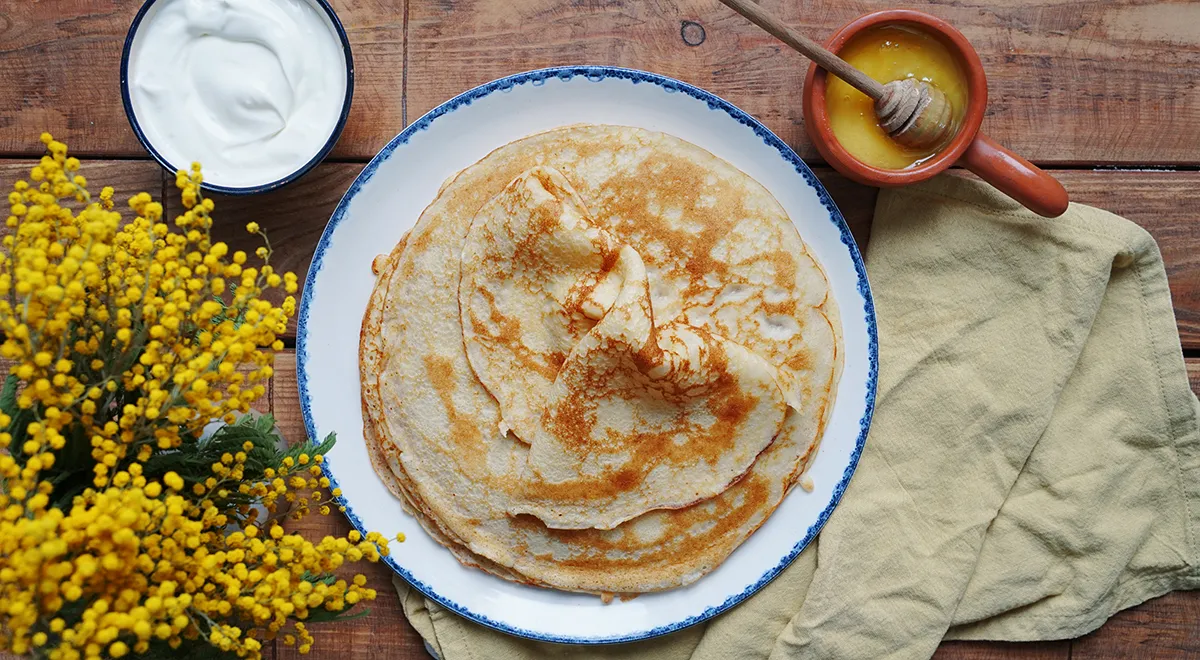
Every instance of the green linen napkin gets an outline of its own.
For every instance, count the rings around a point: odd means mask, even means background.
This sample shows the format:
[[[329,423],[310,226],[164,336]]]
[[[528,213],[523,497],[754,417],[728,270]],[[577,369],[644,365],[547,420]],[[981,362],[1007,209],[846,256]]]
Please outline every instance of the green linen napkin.
[[[660,639],[613,647],[581,649],[518,640],[466,621],[397,582],[407,617],[442,660],[570,657],[727,660],[742,658],[928,658],[942,639],[1035,640],[1070,638],[1095,629],[1115,612],[1175,589],[1200,588],[1200,560],[1196,536],[1200,519],[1200,405],[1189,388],[1162,260],[1154,240],[1140,227],[1104,211],[1077,204],[1057,220],[1036,217],[986,185],[959,176],[942,176],[925,184],[880,193],[866,258],[878,316],[881,358],[876,413],[863,456],[842,501],[818,539],[776,580],[740,606],[702,625]]]

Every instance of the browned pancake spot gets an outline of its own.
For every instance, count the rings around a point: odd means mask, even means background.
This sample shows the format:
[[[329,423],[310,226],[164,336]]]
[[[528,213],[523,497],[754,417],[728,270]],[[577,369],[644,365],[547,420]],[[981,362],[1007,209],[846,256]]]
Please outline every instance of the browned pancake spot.
[[[742,392],[735,377],[725,371],[727,358],[722,351],[711,357],[714,369],[721,369],[721,375],[706,387],[712,392],[709,408],[716,421],[707,429],[693,423],[673,432],[636,432],[631,436],[616,437],[613,433],[601,438],[592,437],[596,419],[596,400],[616,396],[632,400],[642,398],[646,393],[631,390],[614,393],[610,384],[598,379],[588,390],[599,396],[571,395],[552,411],[547,411],[545,422],[567,449],[581,459],[598,450],[626,449],[631,452],[631,459],[621,468],[561,483],[530,481],[527,487],[531,495],[551,499],[610,498],[638,487],[655,467],[663,463],[685,465],[702,461],[714,463],[735,447],[737,431],[758,402],[758,398]],[[687,396],[685,392],[674,390],[670,383],[662,382],[664,398],[679,400]],[[689,439],[686,443],[676,443],[676,437],[682,433]]]
[[[530,350],[521,340],[521,325],[519,320],[501,314],[496,307],[494,294],[486,289],[479,289],[478,293],[486,299],[489,307],[489,319],[495,329],[490,328],[481,322],[472,314],[471,318],[472,328],[478,340],[492,342],[505,346],[521,363],[524,367],[537,373],[548,379],[553,379],[566,356],[560,352],[547,355]],[[554,361],[561,354],[562,360]]]
[[[484,450],[481,433],[477,422],[459,413],[453,401],[453,395],[456,388],[454,377],[453,365],[449,359],[434,355],[426,355],[424,361],[431,382],[446,412],[452,437],[458,444],[476,448],[480,457]]]

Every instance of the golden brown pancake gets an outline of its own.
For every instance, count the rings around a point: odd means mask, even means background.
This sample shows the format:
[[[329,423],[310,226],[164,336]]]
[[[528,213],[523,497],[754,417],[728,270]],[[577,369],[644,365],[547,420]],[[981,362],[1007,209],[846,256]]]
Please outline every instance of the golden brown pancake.
[[[421,216],[402,249],[394,250],[379,278],[362,331],[361,364],[368,438],[425,528],[463,560],[494,567],[501,577],[575,591],[635,593],[686,585],[717,566],[766,519],[798,479],[817,444],[840,368],[840,326],[825,278],[777,201],[753,179],[702,149],[666,134],[616,126],[579,126],[535,135],[502,147],[453,178]],[[588,355],[610,361],[637,341],[678,357],[688,375],[709,387],[729,372],[729,351],[746,351],[732,361],[755,368],[736,371],[739,386],[776,408],[788,404],[778,431],[740,478],[707,499],[677,509],[655,508],[644,487],[652,478],[616,480],[594,499],[593,525],[585,529],[551,529],[537,516],[524,513],[539,467],[536,455],[555,394],[570,390],[598,408],[605,397],[588,395],[587,378],[559,383],[563,365],[577,364],[582,374],[595,367]],[[536,336],[534,318],[551,324],[550,339],[570,346],[528,344],[523,366],[511,382],[534,382],[553,371],[547,397],[506,396],[511,413],[476,373],[466,347],[459,297],[467,237],[484,207],[536,167],[558,173],[577,197],[584,235],[590,227],[620,249],[606,269],[584,245],[580,258],[534,281],[555,282],[567,272],[597,295],[571,308],[590,320],[565,333],[556,314],[498,312],[493,327],[515,322],[517,334]],[[604,351],[581,350],[575,363],[567,358],[612,313],[624,285],[641,277],[631,255],[620,270],[616,264],[630,252],[641,260],[643,302],[621,307],[656,329],[653,341],[616,322]],[[704,468],[656,455],[633,461],[695,471],[707,485],[738,470]],[[560,462],[574,478],[590,478],[587,458]],[[563,301],[552,284],[535,294],[552,309]],[[586,498],[571,499],[571,514],[582,525],[588,516]],[[524,439],[502,427],[501,419],[531,424]],[[610,529],[598,528],[647,505],[651,509]],[[701,346],[725,356],[710,362],[698,354]],[[651,375],[634,369],[621,371],[628,381]],[[672,502],[690,501],[678,492]],[[517,205],[514,214],[533,209]]]
[[[526,469],[507,509],[510,514],[532,514],[553,529],[608,529],[653,509],[678,508],[719,494],[740,477],[780,431],[787,408],[775,369],[743,346],[679,319],[665,324],[656,323],[645,267],[638,252],[592,224],[582,202],[560,172],[537,166],[517,178],[477,213],[463,249],[459,296],[464,341],[474,373],[500,406],[501,426],[531,447]]]

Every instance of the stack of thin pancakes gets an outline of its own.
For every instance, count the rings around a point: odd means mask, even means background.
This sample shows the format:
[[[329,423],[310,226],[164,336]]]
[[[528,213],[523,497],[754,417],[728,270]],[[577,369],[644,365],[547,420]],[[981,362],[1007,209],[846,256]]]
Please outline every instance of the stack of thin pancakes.
[[[536,134],[501,147],[448,181],[408,235],[372,265],[378,277],[362,326],[360,360],[366,441],[375,470],[409,512],[463,563],[514,581],[566,590],[610,594],[650,592],[688,584],[713,569],[762,524],[800,479],[813,456],[828,416],[841,366],[840,321],[824,274],[778,201],[753,178],[696,146],[662,133],[620,126],[582,125]]]

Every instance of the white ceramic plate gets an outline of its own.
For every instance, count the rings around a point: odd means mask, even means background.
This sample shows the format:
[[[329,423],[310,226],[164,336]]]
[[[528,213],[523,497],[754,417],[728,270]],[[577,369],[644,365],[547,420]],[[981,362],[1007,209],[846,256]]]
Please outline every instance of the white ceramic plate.
[[[340,440],[331,452],[325,471],[341,488],[349,520],[361,531],[376,530],[391,538],[403,531],[408,540],[394,546],[389,565],[429,598],[470,619],[515,635],[547,641],[584,644],[629,641],[665,634],[705,620],[739,603],[782,571],[814,537],[835,506],[851,476],[866,437],[874,402],[877,356],[874,311],[861,257],[838,209],[808,168],[787,145],[747,114],[714,95],[681,82],[645,72],[607,67],[568,67],[517,74],[471,90],[432,110],[393,139],[363,170],[337,207],[318,245],[307,278],[300,311],[297,342],[299,393],[308,434],[315,439],[336,431]],[[370,265],[375,255],[387,252],[416,221],[444,180],[502,145],[537,132],[575,123],[620,124],[668,132],[724,158],[766,186],[784,207],[826,271],[842,315],[846,359],[832,417],[809,473],[816,487],[810,494],[796,488],[762,527],[713,572],[690,586],[604,605],[598,597],[520,586],[462,566],[405,513],[373,472],[363,445],[357,358],[360,323],[374,283]]]

